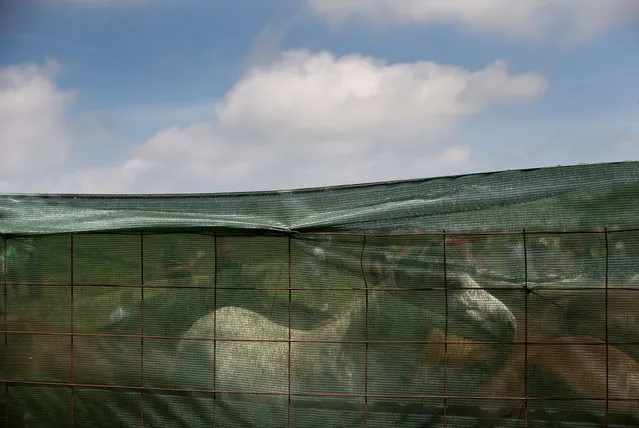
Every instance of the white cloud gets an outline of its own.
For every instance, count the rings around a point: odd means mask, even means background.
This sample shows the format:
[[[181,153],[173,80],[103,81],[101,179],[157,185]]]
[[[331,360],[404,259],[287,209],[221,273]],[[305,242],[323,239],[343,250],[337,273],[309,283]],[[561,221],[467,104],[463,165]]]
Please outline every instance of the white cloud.
[[[227,94],[226,99],[216,108],[221,129],[234,135],[256,132],[276,140],[314,140],[320,142],[330,142],[335,139],[362,140],[370,141],[371,137],[396,139],[399,132],[403,139],[413,136],[430,137],[439,135],[464,116],[478,113],[493,105],[531,98],[546,90],[546,81],[537,74],[510,76],[505,63],[497,62],[479,71],[470,71],[458,67],[441,65],[430,62],[387,64],[369,57],[351,55],[338,58],[326,52],[314,54],[307,51],[284,52],[280,60],[270,66],[253,70]]]
[[[563,41],[578,42],[594,36],[616,25],[639,20],[639,1],[635,0],[307,0],[309,6],[313,12],[333,22],[339,22],[356,16],[379,24],[390,23],[455,24],[468,29],[503,35],[512,38],[541,38],[548,37],[556,40],[559,36]]]
[[[124,193],[137,193],[141,186],[140,180],[151,173],[159,166],[151,161],[134,157],[118,165],[99,167],[89,167],[61,174],[54,177],[45,184],[46,192],[61,193],[105,193],[109,194]],[[44,184],[38,182],[38,187]],[[30,182],[27,186],[34,186]]]
[[[338,57],[326,52],[291,51],[283,53],[275,62],[251,70],[212,109],[212,120],[167,128],[133,149],[128,160],[119,165],[97,168],[87,168],[50,179],[46,185],[48,192],[205,192],[303,187],[428,176],[472,171],[474,157],[470,147],[452,144],[451,139],[460,120],[498,106],[534,99],[546,90],[546,80],[536,73],[510,74],[504,62],[497,62],[477,71],[427,62],[388,64],[369,57],[354,55]],[[59,113],[45,113],[55,117],[61,130],[64,117]],[[51,93],[60,93],[55,87],[51,87]],[[38,141],[46,141],[41,134]]]
[[[545,91],[548,84],[542,76],[532,73],[511,75],[503,62],[497,62],[477,71],[427,62],[388,64],[369,57],[355,55],[338,57],[326,52],[291,51],[283,53],[275,63],[253,69],[227,93],[226,98],[216,105],[214,123],[195,123],[187,126],[168,128],[134,150],[134,157],[153,163],[154,169],[140,177],[138,184],[151,191],[179,191],[202,182],[201,191],[283,188],[324,185],[432,175],[471,170],[473,158],[469,147],[452,145],[446,142],[460,120],[496,106],[533,99]]]
[[[74,99],[74,94],[69,91],[64,91],[56,86],[54,80],[59,68],[57,63],[49,62],[43,66],[33,65],[11,66],[0,69],[0,182],[14,175],[31,175],[40,174],[63,163],[66,157],[71,136],[66,120],[67,111]]]

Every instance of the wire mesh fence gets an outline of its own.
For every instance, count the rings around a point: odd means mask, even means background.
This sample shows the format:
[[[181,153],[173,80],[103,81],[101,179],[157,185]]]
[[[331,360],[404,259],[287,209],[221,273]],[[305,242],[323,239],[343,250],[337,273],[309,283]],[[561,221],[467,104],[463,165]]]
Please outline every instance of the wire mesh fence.
[[[214,229],[188,233],[142,232],[5,235],[2,244],[2,391],[4,425],[10,427],[116,426],[173,427],[389,427],[434,427],[639,426],[639,347],[637,311],[639,284],[639,229],[616,227],[598,230],[542,231],[517,230],[467,233],[416,230],[399,233],[300,232],[292,233],[222,233]]]

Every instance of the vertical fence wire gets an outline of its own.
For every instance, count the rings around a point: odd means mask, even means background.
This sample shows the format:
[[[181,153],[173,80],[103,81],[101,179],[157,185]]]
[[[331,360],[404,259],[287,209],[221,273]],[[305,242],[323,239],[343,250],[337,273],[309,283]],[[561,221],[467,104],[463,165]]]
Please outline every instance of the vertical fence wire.
[[[443,390],[444,398],[443,403],[444,407],[443,412],[444,424],[444,428],[447,428],[447,409],[448,381],[447,377],[448,361],[448,333],[449,313],[448,298],[447,257],[446,236],[446,232],[444,229],[442,233],[443,251],[443,264],[445,304],[444,324],[444,369]]]
[[[527,246],[526,231],[524,227],[522,232],[524,259],[524,338],[524,428],[528,427],[528,378],[529,374],[528,365],[528,297],[529,293],[528,278],[528,255]]]
[[[73,385],[75,382],[75,354],[74,346],[75,320],[74,279],[74,260],[75,256],[74,239],[74,234],[70,234],[70,297],[71,301],[70,310],[70,327],[71,331],[70,340],[70,353],[71,357],[70,359],[71,365],[70,370],[71,396],[70,417],[71,419],[70,423],[72,428],[75,427],[75,395],[76,391]]]
[[[4,365],[8,364],[8,334],[7,329],[8,307],[7,303],[8,295],[7,291],[8,285],[8,258],[7,260],[8,253],[7,249],[8,245],[8,239],[3,240],[3,255],[4,259],[3,268],[3,287],[4,301],[3,306],[4,318],[3,322],[4,332]],[[4,388],[4,418],[5,426],[9,427],[9,383],[5,381]]]
[[[145,274],[144,267],[145,262],[144,259],[144,234],[142,231],[140,235],[140,308],[141,319],[140,332],[141,336],[140,341],[140,384],[142,388],[140,398],[140,413],[141,427],[144,427],[145,422],[144,417],[144,389],[145,383],[144,372],[145,368],[144,363],[144,343],[145,331],[144,327],[145,323],[144,303]]]
[[[292,355],[291,350],[292,328],[292,239],[291,235],[288,235],[288,312],[288,401],[287,426],[290,428],[292,421],[292,395],[291,386],[292,382],[291,375],[292,375],[291,371],[292,367],[291,360]]]
[[[213,383],[212,381],[213,388],[213,422],[212,426],[216,427],[217,407],[217,386],[216,381],[217,375],[216,371],[217,367],[217,313],[217,302],[218,280],[219,263],[218,259],[217,238],[217,234],[213,234],[214,267],[213,280],[214,289],[213,304]]]
[[[605,311],[604,325],[605,329],[605,403],[605,416],[604,414],[605,427],[609,427],[609,349],[608,326],[608,301],[609,279],[609,248],[608,231],[606,227],[604,230],[605,258],[605,295],[604,299]]]
[[[362,246],[360,257],[360,268],[361,270],[365,288],[365,322],[364,326],[365,344],[364,374],[364,427],[368,426],[368,355],[369,347],[368,338],[369,316],[369,297],[368,282],[366,279],[366,271],[364,265],[364,257],[366,245],[366,235],[363,235]]]

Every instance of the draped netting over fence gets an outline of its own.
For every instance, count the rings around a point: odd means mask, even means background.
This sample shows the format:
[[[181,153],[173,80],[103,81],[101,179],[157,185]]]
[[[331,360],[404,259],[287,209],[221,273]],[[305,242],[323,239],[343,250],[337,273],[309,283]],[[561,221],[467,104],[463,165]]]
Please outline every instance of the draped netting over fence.
[[[0,195],[1,321],[0,418],[7,427],[452,427],[639,426],[639,163],[629,162],[504,172],[422,180],[267,193],[144,196]]]

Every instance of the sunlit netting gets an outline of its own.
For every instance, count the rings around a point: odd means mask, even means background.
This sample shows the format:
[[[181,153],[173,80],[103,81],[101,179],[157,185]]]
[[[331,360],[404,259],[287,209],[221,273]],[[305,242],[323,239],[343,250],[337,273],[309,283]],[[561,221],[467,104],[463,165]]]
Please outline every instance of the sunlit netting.
[[[470,175],[460,177],[285,192],[208,195],[127,196],[0,195],[1,326],[0,425],[11,427],[472,427],[639,427],[639,215],[639,163],[619,163]]]

